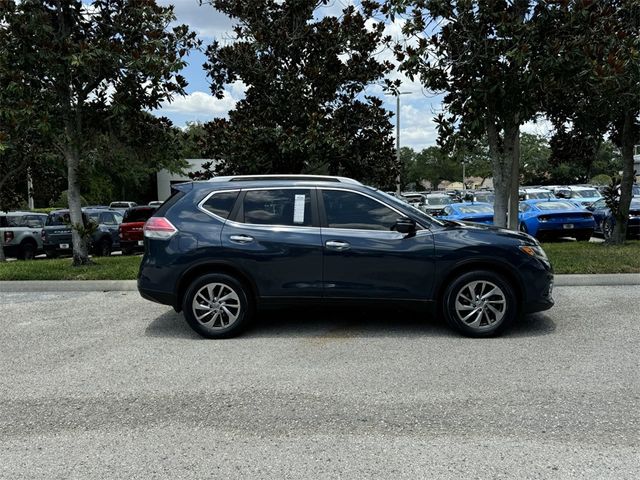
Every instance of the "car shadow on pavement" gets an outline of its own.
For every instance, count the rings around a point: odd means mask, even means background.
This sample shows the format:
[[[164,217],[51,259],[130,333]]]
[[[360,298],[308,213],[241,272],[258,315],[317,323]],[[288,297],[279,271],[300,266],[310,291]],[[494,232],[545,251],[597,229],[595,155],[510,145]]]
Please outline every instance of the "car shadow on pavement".
[[[459,335],[448,327],[442,319],[422,311],[415,311],[410,309],[372,308],[349,309],[329,307],[320,307],[312,310],[299,308],[259,311],[253,324],[243,333],[242,338],[272,337],[330,337],[336,339],[354,337],[450,337]],[[201,339],[199,335],[192,331],[181,314],[170,310],[155,319],[146,327],[145,335],[153,337],[169,337],[191,339]],[[556,329],[555,321],[547,315],[538,313],[520,319],[505,332],[504,338],[538,336],[550,334]]]

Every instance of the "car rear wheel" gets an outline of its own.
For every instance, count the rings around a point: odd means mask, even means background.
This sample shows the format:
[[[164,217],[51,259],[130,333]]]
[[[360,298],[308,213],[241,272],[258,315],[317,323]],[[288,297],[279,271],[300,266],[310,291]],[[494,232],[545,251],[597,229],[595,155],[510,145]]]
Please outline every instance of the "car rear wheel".
[[[519,226],[519,229],[521,232],[528,233],[528,230],[524,222],[521,222]]]
[[[106,256],[110,256],[111,254],[111,244],[108,240],[104,239],[98,242],[95,248],[95,252],[96,256],[104,257]]]
[[[447,288],[443,300],[444,314],[448,324],[466,336],[475,337],[488,337],[497,335],[513,321],[517,315],[517,300],[513,288],[505,281],[503,277],[493,272],[481,270],[477,270],[463,274],[454,280]]]
[[[602,229],[604,240],[608,240],[613,236],[614,224],[613,220],[609,218],[608,218],[603,221],[602,225]]]
[[[243,284],[231,276],[223,274],[209,274],[198,278],[189,286],[183,300],[183,311],[186,319],[191,328],[203,337],[216,339],[233,337],[243,330],[252,317],[253,307],[250,297]]]
[[[25,241],[21,246],[18,258],[22,260],[31,260],[35,258],[37,248],[36,244],[31,241]]]

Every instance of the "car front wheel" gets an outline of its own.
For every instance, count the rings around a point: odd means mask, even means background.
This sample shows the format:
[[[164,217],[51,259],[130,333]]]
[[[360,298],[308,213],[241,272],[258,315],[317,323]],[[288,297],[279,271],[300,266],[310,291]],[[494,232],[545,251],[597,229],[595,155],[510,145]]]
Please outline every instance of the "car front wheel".
[[[490,271],[477,270],[463,274],[456,278],[448,287],[443,298],[444,315],[449,325],[463,334],[472,337],[488,337],[497,335],[513,321],[517,315],[517,300],[513,288],[506,282],[502,276]]]
[[[183,299],[183,311],[186,319],[191,328],[203,337],[215,339],[232,337],[240,333],[252,317],[253,307],[248,293],[242,283],[229,275],[221,274],[209,274],[198,278],[189,286]]]

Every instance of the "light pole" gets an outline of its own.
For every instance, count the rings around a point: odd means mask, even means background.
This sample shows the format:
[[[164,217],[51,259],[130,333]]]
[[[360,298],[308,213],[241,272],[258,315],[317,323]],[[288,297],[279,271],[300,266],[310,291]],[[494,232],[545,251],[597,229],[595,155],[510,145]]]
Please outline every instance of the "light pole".
[[[396,179],[396,192],[399,196],[401,192],[401,175],[400,175],[402,164],[401,166],[400,153],[400,96],[412,93],[407,91],[401,92],[400,91],[393,93],[388,93],[385,95],[392,95],[396,97],[396,160],[397,164],[398,172]]]
[[[462,162],[462,176],[463,192],[466,191],[466,182],[465,184],[466,176],[466,159],[463,159]]]

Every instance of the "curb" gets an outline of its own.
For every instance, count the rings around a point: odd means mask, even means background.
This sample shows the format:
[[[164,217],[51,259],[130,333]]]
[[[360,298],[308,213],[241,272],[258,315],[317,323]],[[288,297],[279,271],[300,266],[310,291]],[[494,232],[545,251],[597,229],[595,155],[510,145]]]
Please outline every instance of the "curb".
[[[25,292],[71,292],[126,291],[137,291],[137,280],[70,280],[54,281],[0,281],[0,292],[9,292],[14,293]]]
[[[0,281],[0,293],[56,292],[80,292],[137,291],[137,280],[87,280],[85,281]],[[587,286],[625,286],[640,285],[640,274],[572,274],[568,275],[555,275],[554,282],[554,287]]]

